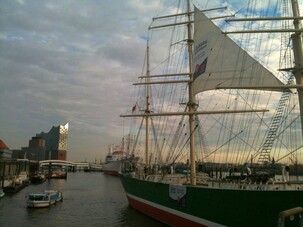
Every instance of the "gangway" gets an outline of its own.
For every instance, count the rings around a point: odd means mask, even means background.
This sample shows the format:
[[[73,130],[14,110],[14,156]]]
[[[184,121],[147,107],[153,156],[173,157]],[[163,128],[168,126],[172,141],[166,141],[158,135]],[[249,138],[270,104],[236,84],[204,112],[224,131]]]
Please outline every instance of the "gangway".
[[[258,154],[259,154],[258,160],[258,164],[263,164],[270,163],[271,159],[270,155],[272,148],[274,140],[275,141],[278,129],[282,121],[284,110],[285,112],[286,105],[290,98],[291,92],[290,90],[285,90],[282,94],[277,107],[276,112],[273,118],[268,131],[265,141],[261,150]],[[280,69],[280,71],[287,71],[291,72],[292,68],[289,67],[292,63],[292,57],[288,47],[290,42],[288,34],[282,32],[281,37],[281,50],[285,50],[284,52],[280,51],[280,66],[284,65],[285,69]],[[283,1],[283,16],[287,17],[286,12],[289,12],[288,7],[287,1]],[[291,26],[289,21],[283,19],[282,24],[283,28],[288,28]],[[294,78],[291,74],[287,81],[288,85],[294,84]]]
[[[270,125],[268,133],[265,141],[261,150],[259,154],[258,163],[259,164],[269,163],[271,161],[270,159],[270,155],[272,148],[274,140],[275,141],[278,129],[282,121],[284,111],[287,103],[291,94],[291,92],[287,91],[288,92],[283,92],[283,93],[277,107],[276,112],[274,116]]]

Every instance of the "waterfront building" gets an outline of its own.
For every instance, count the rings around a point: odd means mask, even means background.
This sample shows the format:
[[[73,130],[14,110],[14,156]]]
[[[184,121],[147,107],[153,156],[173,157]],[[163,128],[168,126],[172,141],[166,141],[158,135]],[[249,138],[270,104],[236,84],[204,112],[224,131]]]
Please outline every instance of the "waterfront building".
[[[26,158],[26,154],[28,150],[28,147],[22,147],[21,150],[12,150],[12,159],[22,159]]]
[[[31,137],[33,138],[29,141],[29,145],[26,151],[26,158],[31,159],[29,160],[34,160],[38,161],[45,160],[46,156],[46,152],[45,141],[42,137],[37,137],[37,136],[35,137]]]
[[[67,122],[65,125],[53,126],[49,132],[48,133],[42,132],[38,134],[36,134],[36,136],[45,140],[45,158],[46,160],[50,159],[55,160],[66,160],[67,150],[67,146],[68,130],[69,126]]]
[[[0,141],[0,160],[2,160],[11,159],[12,157],[12,152],[6,144],[1,140]]]
[[[64,125],[53,126],[48,133],[42,132],[35,135],[29,142],[28,147],[22,147],[21,150],[14,150],[12,153],[11,158],[16,159],[22,159],[26,158],[26,159],[38,161],[47,160],[66,160],[67,152],[68,125],[68,122]],[[1,157],[1,149],[0,151],[0,159]]]

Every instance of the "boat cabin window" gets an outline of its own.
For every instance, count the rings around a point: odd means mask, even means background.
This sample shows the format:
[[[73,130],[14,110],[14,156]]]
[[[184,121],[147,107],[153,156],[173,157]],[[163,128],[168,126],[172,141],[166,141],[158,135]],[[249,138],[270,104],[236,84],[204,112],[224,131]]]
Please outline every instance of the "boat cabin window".
[[[47,196],[41,195],[29,195],[29,200],[36,201],[47,201],[48,200]]]

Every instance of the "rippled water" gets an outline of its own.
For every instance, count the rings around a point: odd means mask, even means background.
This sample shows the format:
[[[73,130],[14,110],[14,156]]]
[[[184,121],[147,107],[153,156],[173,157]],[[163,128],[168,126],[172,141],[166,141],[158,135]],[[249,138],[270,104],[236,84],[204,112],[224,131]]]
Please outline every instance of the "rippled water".
[[[53,179],[42,184],[38,185],[30,185],[19,192],[11,196],[7,195],[0,200],[0,226],[63,226],[112,226],[116,227],[121,226],[138,227],[142,226],[146,227],[159,226],[165,226],[128,206],[127,200],[119,178],[117,177],[109,176],[99,172],[91,173],[78,172],[68,174],[67,180],[60,179]],[[57,189],[63,191],[64,201],[48,208],[30,209],[26,207],[26,194],[34,192],[40,192],[46,189]]]

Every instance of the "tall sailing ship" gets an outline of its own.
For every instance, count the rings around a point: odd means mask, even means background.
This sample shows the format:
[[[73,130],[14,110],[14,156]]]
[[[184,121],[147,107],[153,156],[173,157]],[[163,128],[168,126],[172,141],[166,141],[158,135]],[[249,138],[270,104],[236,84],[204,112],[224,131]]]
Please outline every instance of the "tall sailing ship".
[[[303,72],[302,30],[300,20],[298,1],[277,0],[281,7],[271,1],[248,1],[248,10],[242,8],[231,16],[225,6],[213,9],[197,9],[187,0],[184,5],[187,11],[168,16],[161,16],[154,18],[149,30],[160,32],[161,43],[168,39],[170,56],[182,56],[175,60],[167,58],[166,68],[160,68],[161,59],[156,66],[150,67],[150,42],[155,41],[156,36],[149,35],[146,59],[146,74],[140,77],[139,87],[144,87],[144,99],[138,99],[136,106],[146,106],[143,110],[120,116],[145,120],[145,159],[144,168],[138,165],[130,171],[125,171],[120,177],[130,205],[136,209],[162,222],[172,226],[300,226],[303,209],[303,184],[299,175],[302,150],[303,98],[302,94]],[[177,167],[181,161],[188,167],[177,173]],[[187,36],[175,38],[182,26]],[[172,23],[162,24],[154,24],[160,21],[167,22],[170,18],[174,18]],[[169,28],[174,36],[168,37],[165,28]],[[161,70],[160,74],[152,74],[150,69]],[[163,48],[153,54],[163,56]],[[152,93],[152,88],[156,89],[160,94]]]

